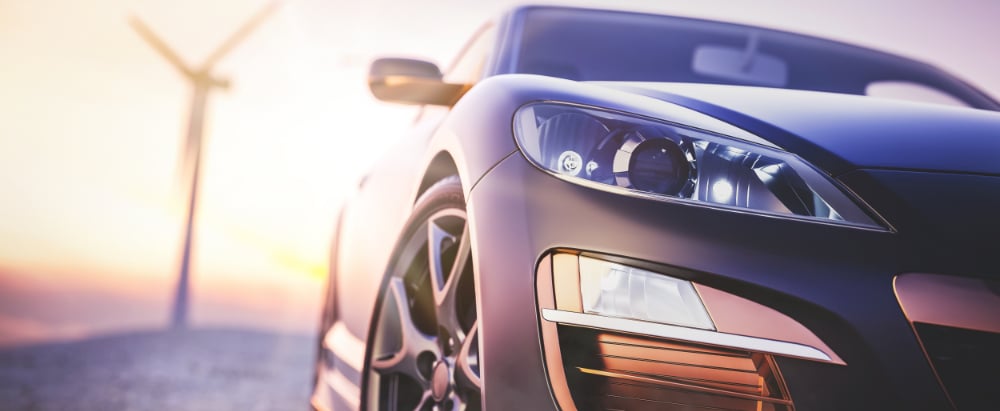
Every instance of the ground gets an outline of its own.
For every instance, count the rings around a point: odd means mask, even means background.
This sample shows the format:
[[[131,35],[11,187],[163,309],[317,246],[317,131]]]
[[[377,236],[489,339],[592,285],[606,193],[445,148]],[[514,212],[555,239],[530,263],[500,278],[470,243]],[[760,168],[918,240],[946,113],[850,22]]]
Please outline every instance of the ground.
[[[281,335],[252,331],[203,329],[205,330],[140,332],[95,338],[77,342],[34,345],[0,350],[0,411],[71,410],[75,411],[156,410],[214,411],[233,410],[306,410],[311,387],[315,341],[312,337]]]

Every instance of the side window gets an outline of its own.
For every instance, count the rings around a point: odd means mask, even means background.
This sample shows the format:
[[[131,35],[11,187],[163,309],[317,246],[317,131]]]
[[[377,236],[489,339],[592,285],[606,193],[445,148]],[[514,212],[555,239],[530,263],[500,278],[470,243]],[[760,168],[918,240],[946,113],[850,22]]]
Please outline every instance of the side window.
[[[496,34],[496,29],[493,25],[482,28],[467,45],[455,60],[444,76],[444,81],[448,83],[459,84],[475,84],[482,78],[486,63],[494,46]]]

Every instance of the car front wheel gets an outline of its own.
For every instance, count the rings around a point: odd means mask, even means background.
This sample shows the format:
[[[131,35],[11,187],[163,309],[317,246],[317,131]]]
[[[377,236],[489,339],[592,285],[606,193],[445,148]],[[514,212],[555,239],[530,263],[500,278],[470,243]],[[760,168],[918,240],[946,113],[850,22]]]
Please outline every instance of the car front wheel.
[[[435,184],[420,197],[406,226],[384,281],[378,308],[373,318],[367,362],[365,410],[481,410],[481,379],[479,369],[478,322],[470,241],[462,187],[458,177],[449,177]]]

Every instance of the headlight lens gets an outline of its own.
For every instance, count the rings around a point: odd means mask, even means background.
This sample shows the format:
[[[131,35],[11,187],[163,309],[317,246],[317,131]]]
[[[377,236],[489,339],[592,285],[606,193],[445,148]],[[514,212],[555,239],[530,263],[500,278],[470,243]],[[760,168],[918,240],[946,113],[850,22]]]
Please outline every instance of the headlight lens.
[[[583,312],[613,317],[618,317],[711,330],[715,328],[701,299],[691,282],[678,279],[632,267],[581,256],[579,260],[580,278],[580,291]]]
[[[704,205],[794,217],[872,228],[883,228],[828,179],[796,156],[778,149],[671,122],[649,119],[603,110],[559,103],[534,103],[522,107],[515,116],[515,133],[519,146],[529,160],[541,168],[559,177],[596,188],[646,197],[698,203]]]

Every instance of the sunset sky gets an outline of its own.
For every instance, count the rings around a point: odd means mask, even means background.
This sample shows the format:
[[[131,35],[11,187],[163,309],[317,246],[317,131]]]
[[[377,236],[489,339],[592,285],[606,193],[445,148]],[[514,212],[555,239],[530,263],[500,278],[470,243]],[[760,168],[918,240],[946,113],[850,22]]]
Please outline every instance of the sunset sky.
[[[98,333],[165,326],[175,281],[183,215],[184,186],[175,180],[190,97],[189,85],[131,29],[126,20],[133,14],[147,23],[191,65],[196,65],[265,2],[258,0],[92,0],[88,1],[0,0],[0,307],[0,344],[50,339],[75,338]],[[277,12],[219,64],[214,73],[232,80],[233,87],[210,95],[193,281],[195,325],[240,326],[310,333],[316,323],[330,237],[338,205],[351,191],[360,175],[408,124],[414,109],[377,103],[367,93],[364,78],[367,62],[379,55],[421,56],[444,65],[478,25],[516,2],[287,0]],[[991,1],[849,1],[633,0],[558,2],[651,11],[756,24],[844,40],[932,62],[1000,97],[1000,60],[992,43],[1000,37],[1000,3]]]

